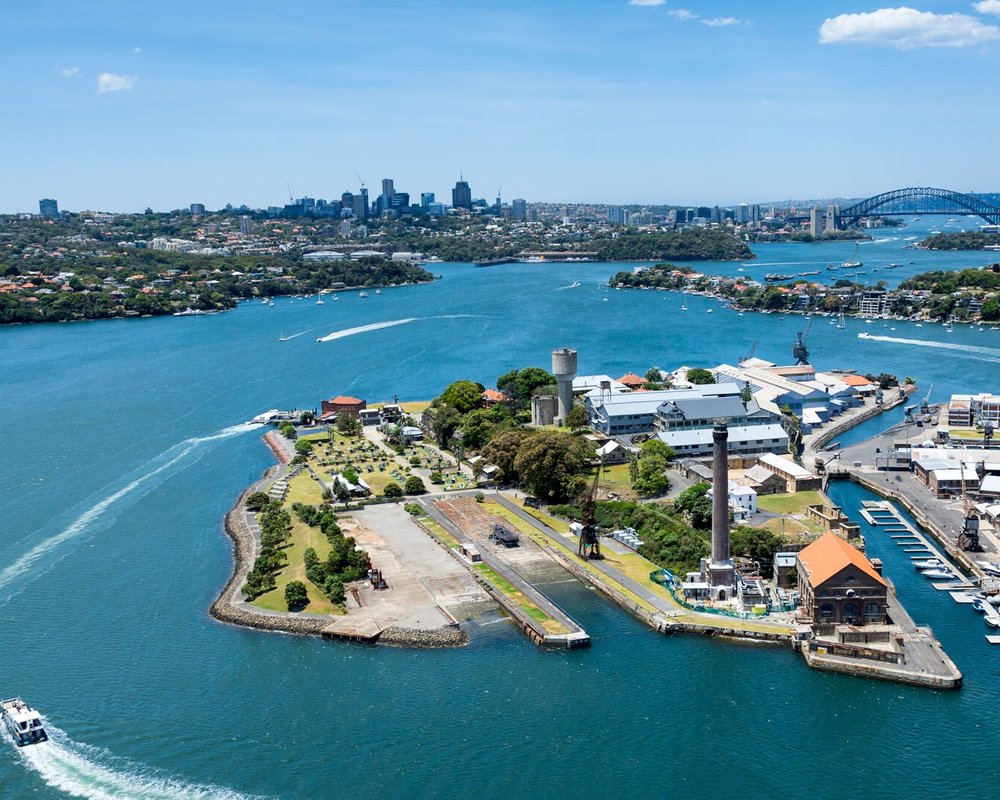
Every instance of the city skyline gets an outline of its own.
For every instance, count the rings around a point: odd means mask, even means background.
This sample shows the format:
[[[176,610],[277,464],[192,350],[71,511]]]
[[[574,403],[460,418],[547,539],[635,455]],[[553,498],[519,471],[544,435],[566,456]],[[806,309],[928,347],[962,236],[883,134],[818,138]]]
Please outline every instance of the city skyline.
[[[92,6],[53,2],[9,9],[1,57],[8,106],[19,110],[0,133],[0,146],[11,156],[0,199],[2,212],[33,211],[40,197],[56,197],[63,208],[127,211],[235,204],[266,208],[289,194],[334,197],[365,182],[373,199],[385,174],[414,198],[427,191],[446,201],[463,171],[475,197],[525,198],[532,202],[658,205],[723,205],[820,196],[863,197],[900,186],[931,185],[967,192],[990,192],[996,186],[980,183],[991,154],[986,136],[954,146],[956,128],[991,128],[998,115],[972,77],[995,66],[1000,48],[1000,2],[921,2],[918,9],[778,2],[759,8],[724,0],[710,4],[629,0],[577,3],[571,17],[557,4],[513,1],[498,9],[443,2],[413,6],[394,1],[371,7],[332,5],[300,20],[275,3],[137,9],[121,1]]]

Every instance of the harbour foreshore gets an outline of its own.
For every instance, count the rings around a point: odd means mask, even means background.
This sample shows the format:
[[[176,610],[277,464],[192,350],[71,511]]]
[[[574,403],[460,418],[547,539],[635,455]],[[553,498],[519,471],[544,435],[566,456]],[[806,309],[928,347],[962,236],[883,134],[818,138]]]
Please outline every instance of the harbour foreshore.
[[[218,621],[247,628],[300,635],[307,635],[389,646],[421,648],[457,647],[467,644],[468,636],[450,614],[442,608],[437,609],[446,623],[437,627],[421,628],[390,624],[378,625],[364,624],[354,627],[339,624],[342,618],[291,612],[271,611],[253,606],[244,599],[241,589],[259,551],[260,542],[248,525],[246,499],[255,492],[263,491],[288,472],[287,466],[282,464],[268,469],[260,479],[242,492],[224,519],[224,531],[233,543],[233,573],[209,609],[210,615]],[[284,448],[273,442],[267,444],[277,457]]]

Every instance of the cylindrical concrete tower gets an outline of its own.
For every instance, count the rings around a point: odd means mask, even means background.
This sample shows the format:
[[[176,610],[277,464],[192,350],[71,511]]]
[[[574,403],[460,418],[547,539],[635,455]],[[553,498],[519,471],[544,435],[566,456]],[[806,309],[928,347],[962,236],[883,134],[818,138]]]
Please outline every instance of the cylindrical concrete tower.
[[[728,488],[728,428],[725,420],[717,420],[713,432],[713,495],[711,560],[713,564],[725,564],[730,558]]]
[[[558,413],[556,424],[563,425],[567,415],[572,408],[573,400],[572,383],[577,371],[577,351],[566,348],[562,348],[552,351],[552,372],[557,381]]]

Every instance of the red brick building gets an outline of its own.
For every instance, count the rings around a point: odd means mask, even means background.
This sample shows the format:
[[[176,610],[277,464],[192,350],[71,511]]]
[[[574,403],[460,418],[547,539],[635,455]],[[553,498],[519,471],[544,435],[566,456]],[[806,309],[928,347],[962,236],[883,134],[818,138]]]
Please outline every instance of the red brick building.
[[[342,413],[346,413],[359,418],[360,411],[366,408],[366,401],[356,398],[348,396],[338,396],[328,400],[321,401],[321,413],[319,419],[322,421],[329,421],[335,418]]]

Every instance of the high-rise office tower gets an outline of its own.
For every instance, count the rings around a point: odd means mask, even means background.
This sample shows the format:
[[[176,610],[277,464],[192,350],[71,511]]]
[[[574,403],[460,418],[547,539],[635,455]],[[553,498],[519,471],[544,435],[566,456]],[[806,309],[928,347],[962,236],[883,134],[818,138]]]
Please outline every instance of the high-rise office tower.
[[[248,215],[244,215],[240,217],[240,233],[245,236],[251,234],[251,219]]]
[[[469,185],[460,175],[460,179],[456,184],[452,192],[452,206],[456,208],[462,208],[471,210],[472,206],[472,199],[471,190]]]
[[[353,196],[353,209],[355,218],[359,220],[366,220],[369,216],[368,192],[366,187],[362,186],[359,193]]]
[[[55,199],[43,199],[39,201],[39,212],[42,217],[47,218],[57,218],[59,215],[58,204]]]
[[[527,221],[527,205],[525,199],[513,199],[511,206],[511,212],[512,218],[516,221]]]
[[[391,199],[395,193],[394,183],[393,179],[382,179],[382,195],[388,199]]]
[[[428,209],[429,205],[436,202],[435,196],[435,192],[421,192],[421,206],[424,210]]]

